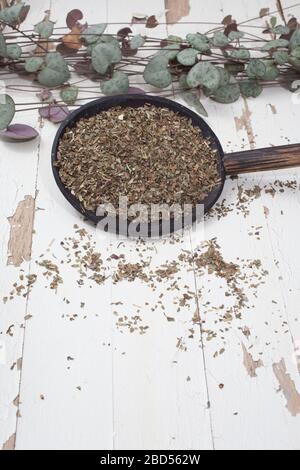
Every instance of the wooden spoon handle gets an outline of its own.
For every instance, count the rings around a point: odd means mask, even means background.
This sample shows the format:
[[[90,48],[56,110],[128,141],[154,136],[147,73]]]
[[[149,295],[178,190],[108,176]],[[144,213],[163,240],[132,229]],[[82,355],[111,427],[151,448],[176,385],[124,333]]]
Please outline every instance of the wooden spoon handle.
[[[274,170],[292,167],[300,166],[300,144],[293,144],[291,145],[265,148],[246,151],[237,152],[225,155],[224,160],[224,165],[227,175],[237,175],[242,173],[246,173],[262,171]]]

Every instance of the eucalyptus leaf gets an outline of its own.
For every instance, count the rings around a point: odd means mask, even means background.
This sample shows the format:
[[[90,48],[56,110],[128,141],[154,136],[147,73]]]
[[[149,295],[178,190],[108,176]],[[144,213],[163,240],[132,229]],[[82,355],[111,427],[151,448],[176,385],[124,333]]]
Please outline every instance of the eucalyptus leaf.
[[[231,41],[236,40],[243,38],[245,33],[244,33],[240,31],[230,31],[229,35],[228,36],[228,37]]]
[[[210,50],[210,43],[208,38],[204,35],[200,33],[197,33],[193,34],[187,34],[186,39],[188,44],[189,44],[195,49],[196,49],[201,52],[206,52]]]
[[[230,43],[230,39],[222,32],[218,31],[219,32],[215,32],[213,37],[211,41],[214,47],[225,47]]]
[[[101,91],[106,95],[125,94],[128,92],[129,88],[129,80],[127,75],[123,72],[119,71],[115,71],[111,79],[106,81],[102,81],[101,84]]]
[[[206,110],[200,101],[198,96],[190,91],[188,91],[180,93],[179,97],[183,99],[187,105],[195,109],[199,114],[205,116],[207,118],[208,114]]]
[[[9,95],[5,94],[1,95],[0,96],[0,130],[2,130],[6,129],[11,122],[14,117],[15,113],[15,105],[14,101]]]
[[[211,98],[215,101],[226,104],[228,103],[232,103],[238,100],[240,96],[240,88],[235,78],[231,76],[230,81],[230,83],[215,90]]]
[[[23,8],[26,4],[23,2],[14,5],[10,7],[5,8],[1,11],[0,12],[0,22],[2,21],[7,24],[10,25],[14,25],[18,23],[19,21],[19,17]]]
[[[94,48],[92,52],[92,63],[94,68],[99,74],[104,75],[108,69],[111,64],[117,63],[121,60],[122,56],[121,50],[113,45],[108,43],[98,43]]]
[[[7,47],[7,57],[14,60],[18,60],[21,57],[22,53],[22,48],[17,44],[8,44]]]
[[[83,37],[88,44],[96,43],[99,38],[99,36],[103,34],[107,26],[107,24],[96,24],[98,25],[88,27],[83,33]]]
[[[290,42],[284,39],[275,39],[277,40],[272,40],[270,41],[261,48],[261,51],[266,52],[272,49],[275,49],[279,47],[288,47],[289,43]]]
[[[246,69],[246,72],[249,78],[263,78],[266,72],[266,66],[262,60],[258,59],[251,59]]]
[[[25,64],[25,70],[30,73],[32,73],[36,72],[41,68],[44,63],[44,59],[41,57],[30,57],[26,59]]]
[[[291,37],[290,40],[290,49],[292,50],[296,47],[300,45],[300,28],[298,27],[294,32]]]
[[[200,85],[204,86],[212,90],[216,89],[220,84],[220,74],[218,68],[209,62],[200,62],[195,65],[192,68],[189,72],[187,76],[187,83],[191,89]]]
[[[55,23],[50,20],[46,19],[48,20],[44,20],[35,25],[34,30],[41,38],[46,39],[51,38],[49,37],[53,34],[54,26]]]
[[[51,52],[46,55],[45,60],[45,68],[38,73],[38,79],[39,83],[46,87],[50,88],[59,86],[65,83],[70,78],[70,74],[67,63],[60,53],[56,52]]]
[[[0,57],[6,57],[7,52],[7,48],[5,39],[1,31],[0,32]]]
[[[150,62],[146,65],[144,72],[144,78],[147,83],[156,87],[161,88],[165,88],[169,86],[172,81],[172,77],[168,69],[168,59],[164,56],[157,56],[152,58]]]
[[[130,42],[130,45],[131,49],[137,49],[143,46],[145,42],[145,37],[144,37],[140,34],[136,34],[138,35],[133,36]]]
[[[240,82],[240,89],[243,96],[247,98],[251,97],[255,98],[259,96],[262,92],[263,90],[262,86],[256,81],[254,80],[250,80],[248,81],[244,80]]]
[[[237,59],[245,59],[245,60],[250,58],[250,54],[249,50],[243,47],[238,48],[240,49],[235,49],[230,53],[230,57]]]
[[[79,90],[77,86],[73,85],[71,86],[65,87],[61,89],[60,94],[62,101],[69,105],[73,105],[76,101],[78,96]]]
[[[200,52],[198,50],[191,48],[186,48],[178,53],[177,58],[178,62],[185,66],[190,66],[195,64],[197,58],[197,54]]]
[[[275,51],[272,56],[272,57],[277,64],[279,65],[283,65],[288,62],[289,56],[288,52],[286,51]]]

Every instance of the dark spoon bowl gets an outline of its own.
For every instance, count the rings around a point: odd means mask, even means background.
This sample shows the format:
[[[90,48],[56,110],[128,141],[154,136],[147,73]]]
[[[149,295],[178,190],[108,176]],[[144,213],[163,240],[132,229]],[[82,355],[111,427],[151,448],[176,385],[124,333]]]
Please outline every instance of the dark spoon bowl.
[[[61,125],[56,135],[53,145],[51,158],[53,175],[58,186],[63,195],[74,208],[87,219],[97,224],[106,216],[98,216],[93,212],[85,209],[75,196],[65,186],[60,179],[59,170],[55,164],[58,158],[58,151],[60,139],[67,130],[75,126],[80,119],[93,116],[114,107],[140,107],[146,104],[150,104],[157,107],[167,108],[177,113],[187,117],[192,121],[193,125],[201,130],[203,136],[210,139],[211,147],[216,150],[218,158],[218,169],[220,177],[220,182],[207,196],[204,200],[198,202],[204,206],[204,212],[207,212],[215,203],[221,194],[224,184],[226,175],[223,163],[224,154],[220,142],[212,130],[204,120],[198,115],[189,109],[173,101],[163,98],[141,94],[130,94],[102,98],[84,105],[70,114]],[[110,217],[105,218],[108,223],[105,229],[121,235],[128,236],[128,231],[129,225],[135,223],[130,220],[121,220],[118,216],[115,224],[111,223]],[[139,223],[139,230],[135,231],[139,237],[139,233],[151,235],[151,226],[150,222]],[[169,225],[168,233],[172,233],[183,228],[182,220],[177,221],[172,218]],[[192,223],[196,222],[199,216],[194,208],[192,215]],[[159,221],[159,233],[162,234],[162,220]]]

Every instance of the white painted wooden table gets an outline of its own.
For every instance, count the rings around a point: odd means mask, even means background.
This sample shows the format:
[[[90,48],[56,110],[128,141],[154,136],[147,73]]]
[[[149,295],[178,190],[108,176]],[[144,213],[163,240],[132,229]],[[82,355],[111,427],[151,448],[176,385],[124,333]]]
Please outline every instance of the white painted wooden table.
[[[248,216],[234,209],[224,218],[210,217],[205,224],[206,240],[216,237],[225,260],[259,259],[269,274],[255,292],[249,288],[250,307],[243,312],[240,320],[233,321],[219,333],[218,312],[205,310],[202,298],[197,297],[194,272],[186,270],[181,273],[180,286],[188,285],[197,298],[178,314],[172,292],[164,312],[160,307],[153,312],[150,307],[165,290],[163,282],[155,292],[140,281],[115,284],[109,279],[104,285],[78,288],[77,273],[65,263],[59,267],[65,282],[53,293],[36,262],[42,253],[46,259],[61,260],[64,255],[60,242],[66,237],[75,237],[74,223],[85,228],[104,258],[116,252],[134,260],[136,246],[131,240],[121,244],[111,236],[99,233],[80,219],[58,191],[51,173],[50,149],[57,128],[49,122],[39,123],[36,110],[18,115],[18,121],[40,127],[40,140],[19,145],[0,142],[0,297],[6,297],[21,274],[38,274],[37,282],[28,297],[18,296],[0,306],[0,449],[13,449],[300,449],[300,250],[300,197],[299,188],[300,170],[281,171],[244,176],[227,182],[223,193],[226,208],[238,200],[238,191],[273,185],[274,181],[295,181],[295,187],[281,192],[277,182],[274,195],[264,191],[248,203]],[[32,9],[25,24],[31,26],[41,19],[45,10],[51,8],[53,18],[63,25],[65,14],[74,7],[82,8],[88,22],[128,23],[134,13],[156,14],[164,24],[165,4],[172,9],[167,14],[168,21],[181,21],[171,25],[161,24],[150,32],[152,36],[164,37],[168,34],[182,34],[208,28],[193,23],[221,21],[226,14],[231,14],[239,21],[257,16],[261,8],[277,9],[276,0],[217,0],[213,2],[148,0],[107,0],[75,2],[68,0],[31,0]],[[206,99],[205,105],[209,113],[208,122],[218,135],[226,151],[299,142],[300,106],[292,103],[290,92],[271,88],[255,100],[240,100],[233,105],[222,106]],[[159,266],[163,259],[174,260],[181,250],[197,246],[197,232],[186,236],[180,244],[157,242],[146,246],[144,257],[152,256],[152,266]],[[143,335],[119,326],[114,311],[133,317],[135,313],[140,305],[140,325],[149,327]],[[220,280],[212,279],[209,289],[203,280],[195,279],[217,306],[221,303]],[[218,333],[210,342],[201,327],[192,323],[198,300],[205,328],[214,328]],[[300,6],[285,12],[300,17]],[[283,0],[283,7],[293,5],[295,1]],[[259,236],[251,236],[254,227],[259,227]],[[18,101],[31,99],[16,93]],[[110,273],[115,269],[113,260],[109,265]],[[110,25],[110,31],[115,31],[118,25]],[[166,316],[175,318],[171,323]]]

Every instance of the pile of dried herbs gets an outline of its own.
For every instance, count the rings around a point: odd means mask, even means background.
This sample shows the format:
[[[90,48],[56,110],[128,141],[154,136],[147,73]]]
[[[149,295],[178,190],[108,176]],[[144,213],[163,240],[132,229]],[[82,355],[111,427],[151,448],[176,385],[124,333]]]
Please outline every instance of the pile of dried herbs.
[[[158,108],[151,105],[136,108],[122,108],[118,107],[78,121],[74,127],[67,130],[60,141],[57,165],[62,182],[87,210],[95,211],[100,204],[111,203],[118,214],[119,196],[128,197],[128,206],[137,203],[145,204],[148,209],[151,204],[180,204],[190,204],[194,205],[202,201],[219,182],[218,162],[216,152],[211,146],[209,141],[202,136],[200,129],[193,126],[191,120],[166,108]]]

